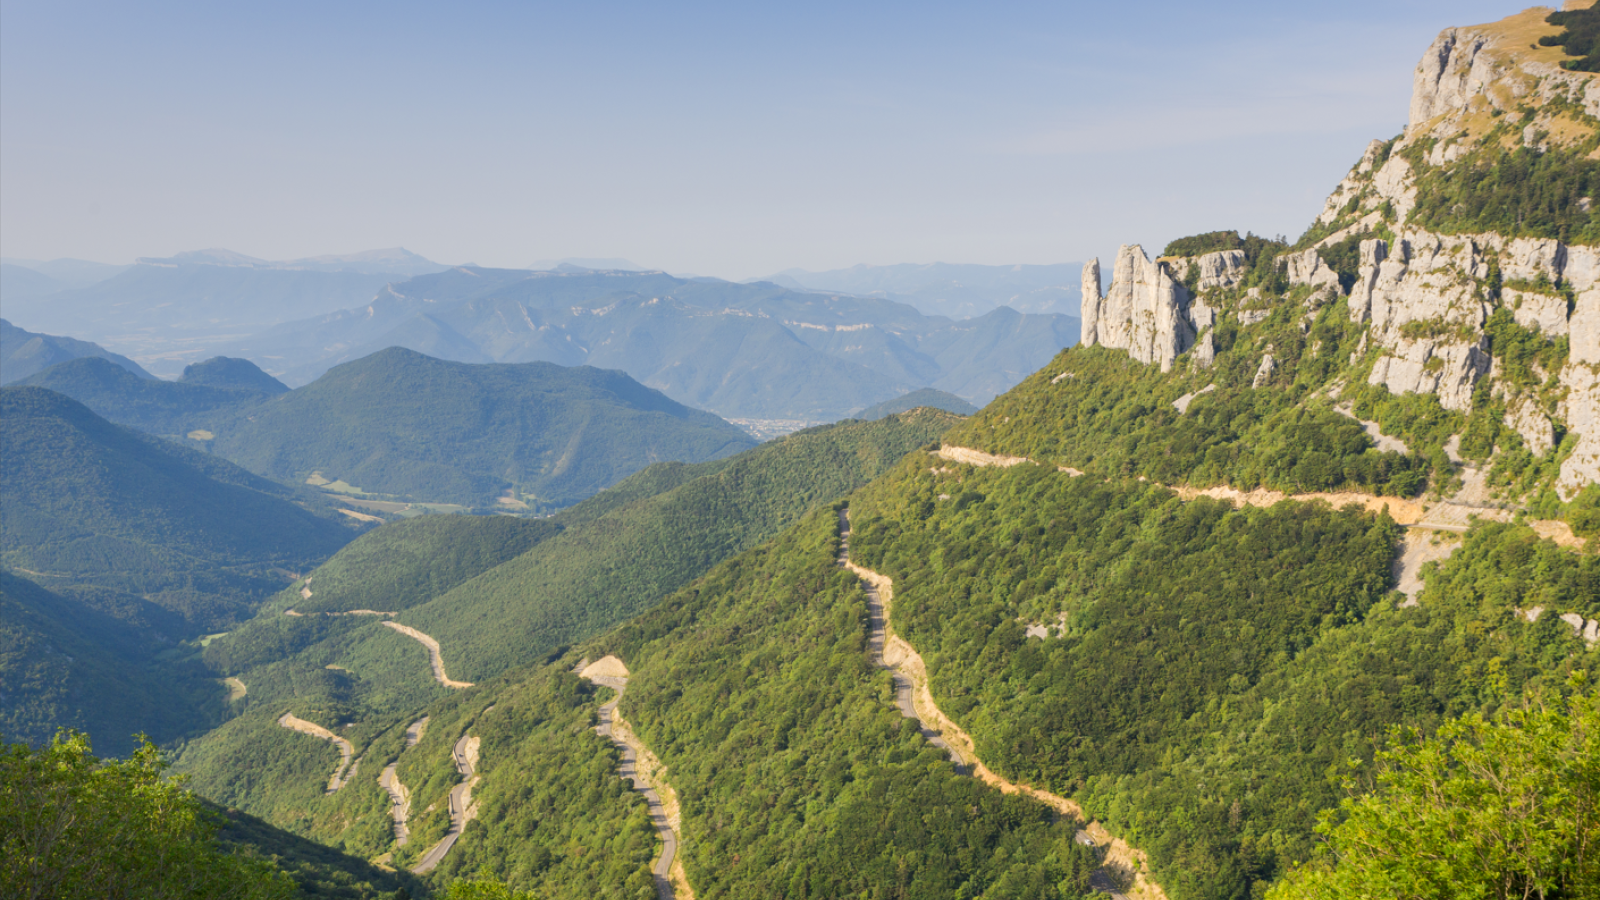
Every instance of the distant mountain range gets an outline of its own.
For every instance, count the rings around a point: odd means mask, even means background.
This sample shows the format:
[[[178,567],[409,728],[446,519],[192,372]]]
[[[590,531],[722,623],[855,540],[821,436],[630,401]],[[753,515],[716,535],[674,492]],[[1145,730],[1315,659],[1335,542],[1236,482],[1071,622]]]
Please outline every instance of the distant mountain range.
[[[58,260],[44,263],[10,260],[0,269],[0,292],[8,319],[24,328],[73,336],[107,345],[140,361],[147,370],[162,377],[175,377],[187,363],[216,355],[215,347],[287,321],[328,313],[369,301],[386,284],[446,268],[400,248],[284,261],[263,260],[220,248],[188,252],[165,258],[143,258],[134,266],[108,266],[76,260]]]
[[[1026,313],[1080,315],[1082,263],[992,266],[967,264],[931,263],[933,264],[859,265],[845,269],[817,272],[791,268],[765,280],[796,290],[840,292],[888,299],[909,304],[927,314],[961,319],[980,316],[1002,305]]]
[[[981,406],[1078,338],[1077,319],[1048,309],[1076,308],[1065,266],[863,266],[834,273],[785,272],[780,281],[745,284],[645,270],[626,259],[579,258],[535,261],[544,271],[446,267],[398,249],[272,262],[223,249],[192,251],[118,268],[65,260],[6,266],[3,287],[7,317],[24,328],[96,342],[163,378],[177,377],[188,364],[219,355],[250,359],[290,386],[307,384],[332,367],[395,345],[460,362],[548,362],[618,368],[684,404],[740,419],[824,422],[926,386]]]
[[[402,248],[397,247],[339,255],[326,255],[283,261],[264,260],[222,248],[183,252],[168,258],[138,258],[138,264],[168,267],[204,265],[259,269],[330,272],[350,272],[366,274],[413,276],[441,271],[448,268]]]
[[[108,351],[96,344],[71,338],[30,332],[15,326],[5,319],[0,319],[0,384],[13,383],[62,362],[85,357],[104,358],[139,378],[152,379],[151,375],[131,359]]]
[[[769,283],[741,284],[709,279],[686,280],[658,272],[591,271],[548,272],[460,267],[389,286],[365,306],[278,326],[216,351],[255,360],[288,384],[305,384],[333,365],[391,346],[407,347],[432,356],[467,362],[519,362],[540,360],[618,368],[680,402],[727,416],[829,421],[920,387],[932,386],[980,404],[1006,389],[1078,337],[1078,320],[1063,315],[1028,315],[1002,308],[963,322],[925,315],[904,304],[875,298],[800,292]]]

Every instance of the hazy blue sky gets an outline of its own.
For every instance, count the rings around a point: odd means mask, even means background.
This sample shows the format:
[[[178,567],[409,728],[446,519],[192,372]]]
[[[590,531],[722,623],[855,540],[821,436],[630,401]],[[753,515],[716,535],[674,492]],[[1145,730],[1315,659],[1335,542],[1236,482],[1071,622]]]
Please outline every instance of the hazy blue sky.
[[[624,256],[646,265],[739,278],[785,269],[907,262],[1050,263],[1110,255],[1124,241],[1157,246],[1181,234],[1224,227],[1297,235],[1370,138],[1394,136],[1405,122],[1413,66],[1441,28],[1496,20],[1523,7],[1489,0],[1339,0],[1335,2],[946,4],[474,3],[93,3],[0,1],[0,254],[28,258],[75,256],[116,263],[216,245],[272,259],[400,245],[439,261],[514,266],[558,256]]]

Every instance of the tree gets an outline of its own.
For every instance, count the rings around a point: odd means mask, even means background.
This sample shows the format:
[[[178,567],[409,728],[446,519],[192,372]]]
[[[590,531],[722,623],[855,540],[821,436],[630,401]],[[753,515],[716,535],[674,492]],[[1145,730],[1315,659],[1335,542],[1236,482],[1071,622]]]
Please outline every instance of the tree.
[[[1578,683],[1579,694],[1567,702],[1505,710],[1488,721],[1477,713],[1444,725],[1433,738],[1421,738],[1413,731],[1397,732],[1398,745],[1380,755],[1375,791],[1343,801],[1337,813],[1325,812],[1317,830],[1328,839],[1323,857],[1291,873],[1267,895],[1270,900],[1346,900],[1350,898],[1542,898],[1600,898],[1600,826],[1600,696]]]
[[[273,900],[295,896],[294,883],[267,860],[222,851],[212,839],[214,827],[196,795],[161,775],[168,766],[155,746],[141,736],[141,747],[127,760],[99,760],[92,753],[87,735],[63,730],[49,747],[37,750],[24,743],[8,744],[0,758],[0,895],[25,900],[62,897],[156,900],[187,898],[227,900]]]

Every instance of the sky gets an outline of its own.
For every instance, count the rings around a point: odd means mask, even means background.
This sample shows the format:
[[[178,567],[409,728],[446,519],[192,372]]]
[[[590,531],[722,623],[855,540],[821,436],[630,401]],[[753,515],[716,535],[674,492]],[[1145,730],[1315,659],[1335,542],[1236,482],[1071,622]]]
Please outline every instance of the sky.
[[[116,263],[217,246],[272,260],[401,246],[439,262],[517,267],[560,257],[623,257],[648,266],[742,280],[781,271],[914,262],[1044,264],[1112,257],[1121,243],[1141,243],[1154,252],[1177,236],[1225,228],[1298,236],[1370,139],[1392,137],[1405,126],[1413,68],[1441,28],[1499,20],[1523,5],[1483,0],[1341,0],[1337,2],[1129,3],[606,3],[95,3],[0,0],[0,256],[30,259],[73,257]]]

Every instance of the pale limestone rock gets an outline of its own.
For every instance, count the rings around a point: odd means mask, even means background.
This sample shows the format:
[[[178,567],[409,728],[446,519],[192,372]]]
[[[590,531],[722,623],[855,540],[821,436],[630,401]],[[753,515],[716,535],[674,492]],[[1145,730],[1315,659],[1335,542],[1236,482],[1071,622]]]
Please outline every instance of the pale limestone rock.
[[[1398,224],[1403,224],[1416,204],[1416,196],[1410,164],[1400,155],[1392,155],[1386,163],[1373,175],[1373,186],[1378,196],[1392,205]]]
[[[1322,211],[1317,218],[1317,224],[1328,224],[1334,221],[1352,198],[1358,196],[1364,184],[1368,181],[1376,165],[1377,157],[1383,150],[1384,142],[1376,139],[1369,143],[1362,158],[1348,175],[1340,183],[1328,198]]]
[[[1261,309],[1241,309],[1238,313],[1238,318],[1242,326],[1252,326],[1265,320],[1271,315],[1271,310],[1263,308]]]
[[[1352,321],[1359,323],[1370,320],[1372,297],[1380,272],[1380,266],[1386,261],[1388,250],[1388,243],[1381,239],[1362,240],[1359,245],[1360,263],[1358,278],[1351,291],[1349,306]]]
[[[1268,383],[1277,369],[1272,353],[1267,353],[1263,357],[1252,382],[1252,388],[1259,388]]]
[[[1552,339],[1568,334],[1568,305],[1565,298],[1507,288],[1502,290],[1502,303],[1511,309],[1515,321],[1521,326],[1542,332],[1546,337]]]
[[[1445,408],[1466,413],[1471,411],[1473,389],[1477,381],[1490,369],[1490,358],[1483,345],[1483,339],[1471,344],[1449,343],[1423,338],[1414,341],[1399,337],[1392,343],[1384,343],[1391,353],[1378,359],[1369,377],[1369,383],[1385,385],[1392,393],[1435,393]],[[1430,366],[1433,359],[1439,360]]]
[[[1572,360],[1561,372],[1561,383],[1568,391],[1558,411],[1566,423],[1568,431],[1578,434],[1577,446],[1562,464],[1555,489],[1563,501],[1569,500],[1586,486],[1600,481],[1600,365],[1578,361],[1575,340]]]
[[[1174,406],[1180,414],[1186,413],[1187,409],[1196,397],[1215,391],[1218,387],[1213,383],[1197,391],[1185,394],[1173,402]]]
[[[1573,245],[1565,247],[1565,262],[1562,272],[1563,281],[1575,291],[1581,293],[1600,286],[1600,247]]]
[[[1570,362],[1582,364],[1600,364],[1600,289],[1591,289],[1577,296],[1575,305],[1568,321],[1568,331],[1571,340],[1570,351]]]
[[[1189,261],[1197,268],[1196,291],[1201,292],[1219,288],[1225,289],[1234,287],[1242,280],[1246,272],[1246,258],[1243,250],[1227,250],[1202,255]],[[1174,264],[1181,270],[1187,270],[1179,261]]]
[[[1429,48],[1415,70],[1407,135],[1413,134],[1435,117],[1462,110],[1473,97],[1483,94],[1496,74],[1489,54],[1479,54],[1489,42],[1487,35],[1460,28],[1450,28],[1443,31]]]
[[[1315,249],[1309,249],[1300,253],[1286,253],[1278,257],[1278,264],[1284,268],[1286,277],[1291,284],[1299,284],[1330,289],[1336,293],[1342,293],[1338,275],[1324,263]]]
[[[1507,280],[1518,280],[1537,281],[1541,275],[1553,283],[1561,278],[1567,255],[1566,248],[1561,242],[1552,239],[1520,238],[1512,241],[1507,249],[1507,255],[1502,264],[1503,277]]]
[[[1144,363],[1158,363],[1163,371],[1170,371],[1178,355],[1189,349],[1195,338],[1195,330],[1189,318],[1189,293],[1164,261],[1151,262],[1139,245],[1125,245],[1119,250],[1110,287],[1099,306],[1096,317],[1096,343],[1108,347],[1127,350],[1132,357]]]
[[[1201,370],[1208,369],[1214,364],[1216,352],[1214,334],[1211,330],[1207,330],[1197,338],[1189,353],[1195,367]]]
[[[1552,424],[1535,402],[1529,398],[1523,397],[1509,405],[1504,420],[1507,426],[1518,433],[1531,453],[1536,456],[1542,456],[1554,446],[1554,432]]]
[[[1082,297],[1081,310],[1081,343],[1085,346],[1092,346],[1098,343],[1098,323],[1100,308],[1103,302],[1100,280],[1100,267],[1098,257],[1085,264],[1081,278]]]

